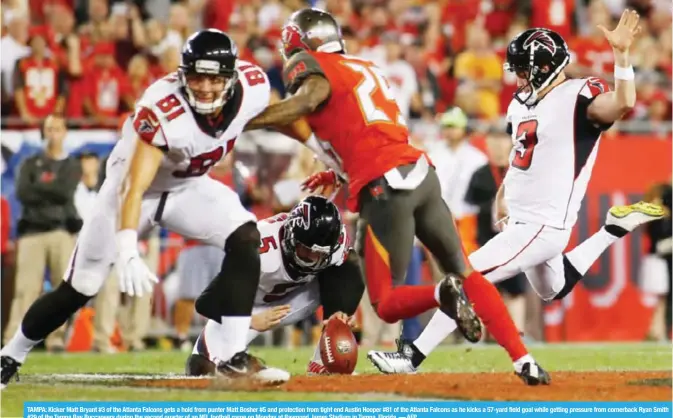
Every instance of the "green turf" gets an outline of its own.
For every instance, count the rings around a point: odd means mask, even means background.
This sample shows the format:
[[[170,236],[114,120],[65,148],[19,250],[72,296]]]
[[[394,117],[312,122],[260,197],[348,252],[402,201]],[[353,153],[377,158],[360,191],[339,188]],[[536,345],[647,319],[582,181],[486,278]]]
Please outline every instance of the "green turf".
[[[377,395],[369,394],[358,395],[282,393],[273,391],[257,393],[153,389],[132,389],[121,387],[107,387],[91,384],[37,383],[37,375],[63,373],[117,373],[140,374],[183,373],[186,354],[177,352],[151,351],[150,352],[107,355],[90,353],[53,355],[42,353],[33,353],[21,371],[21,382],[13,382],[2,393],[1,417],[22,416],[24,401],[31,400],[193,400],[197,401],[220,400],[374,400],[391,399],[384,394]],[[563,370],[586,371],[629,370],[671,370],[672,360],[671,345],[649,344],[635,344],[539,345],[531,349],[533,355],[548,371]],[[421,371],[444,372],[474,372],[511,371],[511,363],[503,350],[496,346],[463,345],[443,347],[434,353],[425,362]],[[308,360],[312,353],[311,349],[291,351],[283,349],[251,349],[252,353],[261,356],[270,365],[281,367],[295,374],[303,374]],[[375,373],[376,369],[365,359],[366,351],[361,349],[357,373]]]

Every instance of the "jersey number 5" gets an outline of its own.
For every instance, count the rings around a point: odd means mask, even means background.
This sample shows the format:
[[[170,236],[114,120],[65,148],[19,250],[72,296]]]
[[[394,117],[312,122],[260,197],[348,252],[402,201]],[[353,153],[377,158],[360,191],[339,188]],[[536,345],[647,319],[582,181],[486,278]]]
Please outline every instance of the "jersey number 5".
[[[537,130],[538,124],[537,120],[528,120],[519,124],[517,128],[516,140],[521,144],[522,148],[515,148],[515,153],[511,165],[521,170],[528,170],[531,165],[535,146],[538,144]]]
[[[374,66],[362,63],[350,62],[345,62],[346,66],[359,73],[363,76],[363,80],[359,83],[355,89],[355,93],[365,120],[367,124],[378,123],[391,123],[406,127],[406,122],[399,109],[396,104],[394,94],[381,70]]]

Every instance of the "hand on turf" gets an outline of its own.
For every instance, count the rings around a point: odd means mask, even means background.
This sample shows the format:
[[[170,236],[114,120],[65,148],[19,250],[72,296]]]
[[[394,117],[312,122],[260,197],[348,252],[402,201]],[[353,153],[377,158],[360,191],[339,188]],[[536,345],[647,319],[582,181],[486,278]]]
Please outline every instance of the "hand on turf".
[[[138,253],[137,249],[130,250],[124,249],[119,252],[116,267],[121,292],[126,293],[130,296],[142,297],[145,292],[152,294],[154,284],[159,282],[158,278],[151,272]]]
[[[269,330],[280,323],[290,312],[290,305],[280,305],[282,306],[277,306],[259,313],[252,316],[251,321],[251,328],[257,331],[262,332]]]
[[[330,320],[335,319],[341,320],[343,322],[350,326],[352,329],[356,327],[356,323],[355,318],[354,316],[348,316],[348,315],[344,313],[339,311],[331,315],[327,320],[323,321],[323,324],[326,325]]]

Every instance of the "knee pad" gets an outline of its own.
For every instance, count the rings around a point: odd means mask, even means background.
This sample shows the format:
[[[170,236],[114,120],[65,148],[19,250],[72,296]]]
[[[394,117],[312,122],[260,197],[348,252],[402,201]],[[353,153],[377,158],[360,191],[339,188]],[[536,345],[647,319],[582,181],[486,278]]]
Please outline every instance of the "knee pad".
[[[92,298],[98,293],[104,282],[107,278],[102,276],[96,272],[84,270],[78,267],[71,275],[73,276],[63,282],[68,283],[77,292]]]

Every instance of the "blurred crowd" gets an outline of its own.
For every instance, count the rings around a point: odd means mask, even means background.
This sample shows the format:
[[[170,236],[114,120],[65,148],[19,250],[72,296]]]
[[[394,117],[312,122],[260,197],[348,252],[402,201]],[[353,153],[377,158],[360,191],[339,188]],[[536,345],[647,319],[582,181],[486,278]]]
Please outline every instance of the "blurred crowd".
[[[501,69],[508,38],[528,27],[541,26],[556,30],[566,38],[574,58],[568,72],[574,76],[600,76],[612,83],[612,53],[597,25],[612,27],[625,7],[635,7],[643,17],[644,31],[631,55],[637,75],[638,101],[635,110],[613,131],[644,132],[670,141],[671,111],[671,25],[670,0],[333,0],[319,1],[287,0],[147,0],[125,1],[89,0],[2,0],[1,72],[3,129],[40,128],[45,149],[24,161],[14,175],[17,189],[2,195],[2,305],[3,339],[9,339],[32,300],[67,273],[67,260],[105,174],[105,155],[83,153],[67,156],[62,143],[69,132],[90,128],[117,129],[122,118],[134,109],[135,100],[152,81],[177,69],[184,39],[200,27],[222,28],[236,40],[241,58],[259,64],[268,74],[275,95],[284,97],[279,46],[282,25],[292,11],[309,5],[330,10],[341,23],[348,53],[375,61],[387,74],[402,112],[409,117],[413,144],[429,152],[442,182],[442,195],[454,214],[468,253],[494,235],[490,212],[492,197],[503,178],[511,143],[501,122],[517,82]],[[45,342],[54,352],[66,348],[108,352],[143,349],[147,335],[170,335],[175,341],[166,345],[187,348],[202,319],[194,316],[193,299],[198,292],[190,265],[219,258],[211,249],[155,229],[141,244],[145,260],[163,278],[152,298],[120,298],[117,281],[112,276],[98,296],[73,322],[68,335],[62,329]],[[289,208],[303,196],[298,185],[306,176],[323,168],[311,152],[279,134],[260,130],[240,136],[233,154],[215,167],[211,175],[238,191],[243,203],[261,219]],[[517,326],[530,338],[543,339],[539,298],[528,298],[526,278],[516,277],[500,286]],[[363,344],[393,344],[400,334],[411,340],[421,331],[423,318],[411,319],[401,326],[382,324],[365,299],[358,317],[363,326]],[[648,254],[660,273],[651,293],[670,296],[670,262],[665,272],[660,255],[670,253],[670,229],[663,226],[650,239],[669,243],[658,249],[654,243]],[[439,271],[420,243],[416,246],[407,278],[409,284],[438,280]],[[286,342],[291,346],[316,340],[316,318],[291,329]],[[669,338],[671,325],[656,323],[650,333],[655,340]],[[344,213],[353,234],[357,228],[357,214]],[[14,198],[20,202],[21,215],[8,213]],[[346,198],[342,193],[334,199],[342,208]],[[40,195],[41,202],[35,206],[34,193]],[[20,218],[18,226],[7,220]]]
[[[280,68],[282,64],[278,51],[282,24],[293,10],[308,6],[322,7],[333,13],[342,25],[349,53],[371,59],[387,69],[391,81],[401,91],[398,100],[411,119],[430,120],[453,105],[462,107],[471,119],[493,122],[503,115],[515,87],[515,79],[502,71],[502,65],[508,39],[528,26],[541,26],[556,30],[566,39],[573,54],[573,63],[567,72],[575,76],[594,75],[612,81],[612,52],[597,25],[612,27],[626,6],[634,8],[643,16],[644,31],[631,55],[638,77],[638,105],[628,118],[633,120],[670,121],[671,97],[671,21],[670,0],[368,0],[197,0],[181,1],[159,0],[112,1],[104,0],[2,0],[2,110],[6,126],[33,125],[52,112],[63,113],[72,125],[116,127],[120,116],[133,109],[136,98],[151,81],[177,69],[182,41],[193,31],[205,27],[214,27],[229,32],[239,47],[241,58],[259,64],[268,72],[274,88],[281,97],[284,93]]]

